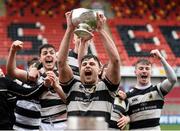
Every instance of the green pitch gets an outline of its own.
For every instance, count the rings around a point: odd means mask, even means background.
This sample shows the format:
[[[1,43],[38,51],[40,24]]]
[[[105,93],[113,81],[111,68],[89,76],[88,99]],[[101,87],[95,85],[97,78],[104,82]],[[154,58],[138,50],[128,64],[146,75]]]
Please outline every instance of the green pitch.
[[[165,124],[163,125],[161,125],[161,130],[180,130],[180,124],[175,124],[171,125]]]

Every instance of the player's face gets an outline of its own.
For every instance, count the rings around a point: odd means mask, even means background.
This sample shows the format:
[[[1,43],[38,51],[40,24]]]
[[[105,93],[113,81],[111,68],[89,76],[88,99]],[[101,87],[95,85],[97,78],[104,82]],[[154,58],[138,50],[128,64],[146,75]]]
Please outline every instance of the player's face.
[[[137,64],[135,71],[135,72],[137,79],[138,83],[143,86],[147,85],[150,81],[151,79],[151,65],[147,65],[139,63],[140,64]]]
[[[81,82],[85,84],[95,84],[98,80],[98,75],[100,71],[99,66],[97,61],[95,61],[92,57],[91,59],[85,60],[81,63],[80,74]]]
[[[42,62],[43,66],[44,67],[46,71],[53,70],[55,66],[56,60],[57,62],[56,53],[54,49],[50,47],[51,48],[43,48],[40,55],[40,61]]]

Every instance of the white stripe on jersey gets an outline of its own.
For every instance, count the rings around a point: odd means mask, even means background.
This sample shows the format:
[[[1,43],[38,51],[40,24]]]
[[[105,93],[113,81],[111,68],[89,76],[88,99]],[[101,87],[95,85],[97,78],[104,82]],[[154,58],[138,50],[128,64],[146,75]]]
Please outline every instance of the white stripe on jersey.
[[[143,120],[156,118],[160,118],[161,110],[162,109],[152,109],[154,110],[150,110],[142,111],[138,112],[131,115],[130,114],[131,122],[132,122],[140,120]]]
[[[24,108],[28,110],[36,111],[40,111],[41,107],[40,104],[30,101],[24,100],[18,100],[16,105],[19,107]]]
[[[26,117],[19,114],[16,114],[15,112],[16,120],[18,123],[21,123],[25,125],[39,126],[40,126],[40,123],[41,119],[33,118]]]
[[[101,81],[96,84],[97,89],[96,87],[95,91],[99,91],[108,90],[109,94],[114,98],[115,97],[115,93],[110,91],[109,90],[103,81]],[[72,90],[68,93],[75,91],[80,92],[84,92],[78,88],[81,86],[81,82],[76,82],[71,89]],[[69,94],[66,95],[69,96]]]
[[[44,91],[46,92],[42,92],[44,93],[42,94],[40,99],[43,100],[43,99],[47,99],[52,100],[53,99],[57,100],[61,100],[60,96],[56,93],[54,92],[48,91]]]
[[[128,98],[128,101],[131,106],[134,105],[145,102],[147,102],[155,100],[163,100],[163,99],[159,94],[156,89],[155,91],[154,89],[154,91],[146,93],[147,94],[142,95],[138,95]],[[151,98],[153,99],[149,99],[149,96],[153,97]],[[136,100],[136,101],[133,100],[137,99]]]
[[[42,117],[46,117],[57,114],[61,112],[66,111],[66,105],[64,104],[62,105],[57,105],[44,108],[41,109],[41,115]]]
[[[93,101],[89,104],[83,103],[85,102],[75,101],[71,101],[68,106],[68,112],[74,111],[78,111],[78,110],[86,112],[87,111],[101,111],[105,112],[110,111],[112,107],[112,103],[105,101]]]
[[[77,59],[71,56],[68,56],[68,64],[72,66],[79,67],[79,64]]]

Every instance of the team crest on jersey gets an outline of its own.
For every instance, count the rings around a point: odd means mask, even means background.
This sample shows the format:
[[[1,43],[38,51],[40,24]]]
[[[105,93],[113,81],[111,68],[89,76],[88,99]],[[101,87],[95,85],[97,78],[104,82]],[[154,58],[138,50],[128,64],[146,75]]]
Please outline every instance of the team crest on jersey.
[[[153,95],[151,94],[149,94],[149,99],[153,99]]]

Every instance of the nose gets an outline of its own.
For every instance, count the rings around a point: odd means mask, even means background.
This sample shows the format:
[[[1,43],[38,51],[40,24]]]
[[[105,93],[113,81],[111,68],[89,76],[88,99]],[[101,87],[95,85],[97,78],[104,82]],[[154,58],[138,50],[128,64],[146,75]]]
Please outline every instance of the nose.
[[[90,64],[88,63],[86,66],[86,68],[90,68]]]
[[[49,51],[46,56],[51,56],[51,53]]]

